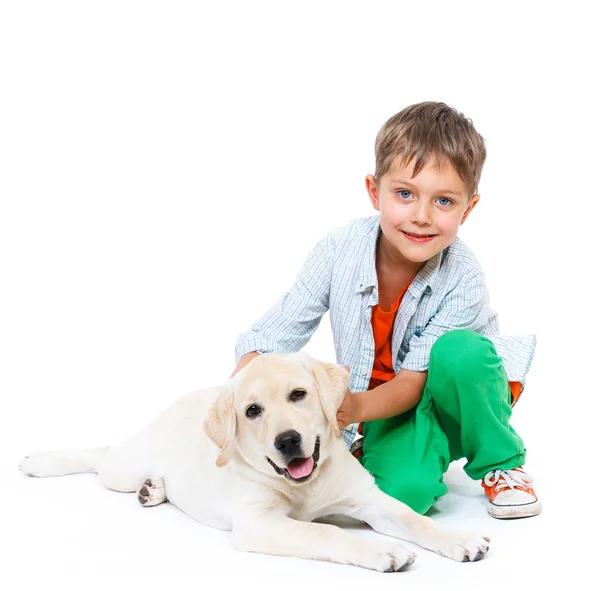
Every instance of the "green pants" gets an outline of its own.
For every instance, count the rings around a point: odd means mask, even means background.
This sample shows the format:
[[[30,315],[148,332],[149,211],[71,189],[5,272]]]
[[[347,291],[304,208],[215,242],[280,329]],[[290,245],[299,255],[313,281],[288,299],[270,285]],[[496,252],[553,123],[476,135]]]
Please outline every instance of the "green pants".
[[[405,503],[422,515],[448,490],[442,478],[451,461],[466,457],[465,473],[473,479],[480,479],[489,471],[495,469],[510,469],[524,464],[526,451],[523,442],[509,424],[511,413],[511,399],[510,390],[502,362],[490,340],[472,331],[456,330],[441,336],[432,347],[427,380],[422,398],[416,407],[405,413],[391,418],[363,423],[364,448],[360,462],[374,477],[380,489]]]

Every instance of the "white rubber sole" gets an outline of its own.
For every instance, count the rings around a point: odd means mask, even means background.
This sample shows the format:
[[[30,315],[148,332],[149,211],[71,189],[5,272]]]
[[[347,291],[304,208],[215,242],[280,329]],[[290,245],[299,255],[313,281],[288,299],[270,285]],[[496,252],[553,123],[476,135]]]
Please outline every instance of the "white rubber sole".
[[[538,498],[534,501],[526,504],[508,505],[496,505],[490,502],[488,505],[488,513],[493,517],[499,519],[515,519],[535,516],[541,513],[542,509],[542,505]]]

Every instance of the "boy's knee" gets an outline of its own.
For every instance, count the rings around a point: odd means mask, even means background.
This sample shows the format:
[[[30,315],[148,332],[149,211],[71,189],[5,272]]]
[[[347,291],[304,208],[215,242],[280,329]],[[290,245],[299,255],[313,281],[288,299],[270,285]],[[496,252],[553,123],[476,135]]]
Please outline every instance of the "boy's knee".
[[[492,342],[484,336],[473,331],[465,330],[453,330],[439,337],[433,345],[430,354],[430,370],[440,371],[445,374],[461,372],[470,375],[472,371],[480,367],[485,356],[491,354],[496,354]]]
[[[403,479],[387,480],[376,480],[379,487],[383,492],[407,505],[412,509],[418,513],[425,514],[448,489],[442,481],[435,482],[428,482],[422,479],[416,479],[408,477]]]

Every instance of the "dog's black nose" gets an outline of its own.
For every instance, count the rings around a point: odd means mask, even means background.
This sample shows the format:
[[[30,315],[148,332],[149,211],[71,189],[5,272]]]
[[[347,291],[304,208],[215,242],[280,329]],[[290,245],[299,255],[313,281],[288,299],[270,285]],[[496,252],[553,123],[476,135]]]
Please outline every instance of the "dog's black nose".
[[[300,455],[302,438],[300,434],[294,430],[288,430],[278,435],[275,439],[274,446],[285,456],[294,457]]]

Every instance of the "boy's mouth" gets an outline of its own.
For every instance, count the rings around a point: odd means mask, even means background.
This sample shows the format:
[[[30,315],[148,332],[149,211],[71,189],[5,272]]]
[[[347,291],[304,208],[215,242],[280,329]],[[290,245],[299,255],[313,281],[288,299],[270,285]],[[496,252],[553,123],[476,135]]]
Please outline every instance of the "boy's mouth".
[[[427,242],[431,240],[436,237],[436,234],[423,234],[401,231],[406,238],[411,241],[416,242]]]

